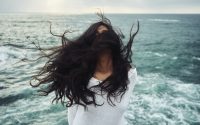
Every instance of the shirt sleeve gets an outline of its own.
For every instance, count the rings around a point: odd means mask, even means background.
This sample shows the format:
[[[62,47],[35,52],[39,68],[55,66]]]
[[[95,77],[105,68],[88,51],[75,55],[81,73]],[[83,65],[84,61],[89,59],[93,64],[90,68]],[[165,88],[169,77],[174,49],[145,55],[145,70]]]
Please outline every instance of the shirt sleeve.
[[[68,123],[69,125],[73,125],[74,118],[75,118],[78,107],[78,105],[74,104],[76,105],[72,105],[71,107],[68,107]]]
[[[136,84],[138,79],[137,70],[136,68],[132,69],[134,68],[131,68],[129,74],[130,72],[129,79],[130,83],[131,95],[132,93],[134,88]]]
[[[133,69],[132,67],[130,71],[129,70],[130,75],[129,73],[129,78],[130,84],[129,82],[128,88],[129,88],[127,96],[128,100],[128,105],[130,105],[131,98],[133,97],[133,91],[135,87],[135,86],[137,83],[138,78],[136,77],[138,77],[137,74],[137,69],[135,68]]]
[[[130,91],[128,91],[128,96],[127,94],[128,100],[127,99],[128,102],[128,106],[130,105],[131,101],[131,97],[133,96],[133,92],[134,88],[137,83],[137,72],[136,68],[133,69],[132,67],[129,72],[130,73],[129,76],[129,80],[130,82],[129,87]],[[128,109],[129,108],[127,107],[125,112],[124,112],[120,121],[118,125],[128,125],[128,122],[126,118],[125,118],[127,114],[127,112],[126,112]]]

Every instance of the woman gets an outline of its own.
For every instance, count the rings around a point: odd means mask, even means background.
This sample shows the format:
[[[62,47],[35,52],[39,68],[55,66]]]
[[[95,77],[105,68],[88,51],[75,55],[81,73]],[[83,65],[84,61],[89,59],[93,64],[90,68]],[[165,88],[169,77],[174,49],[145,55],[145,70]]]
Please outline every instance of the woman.
[[[125,47],[121,39],[125,37],[123,35],[120,31],[114,30],[109,19],[102,14],[97,15],[101,17],[100,21],[93,24],[80,36],[72,40],[69,39],[64,36],[66,32],[62,35],[62,47],[54,48],[52,53],[43,56],[50,58],[49,60],[37,75],[32,77],[40,82],[34,86],[31,82],[31,86],[36,87],[42,84],[48,84],[48,87],[44,90],[39,90],[46,95],[54,91],[56,96],[53,101],[57,102],[60,100],[62,104],[66,103],[66,107],[68,107],[68,121],[69,125],[124,125],[126,122],[124,115],[127,108],[130,97],[136,81],[137,74],[136,67],[132,66],[132,53],[131,48],[133,40],[139,29],[139,22],[137,31],[133,34],[131,34],[133,26],[131,27],[130,38],[127,45]],[[65,98],[67,98],[67,102],[65,102]],[[38,78],[42,76],[44,78]]]

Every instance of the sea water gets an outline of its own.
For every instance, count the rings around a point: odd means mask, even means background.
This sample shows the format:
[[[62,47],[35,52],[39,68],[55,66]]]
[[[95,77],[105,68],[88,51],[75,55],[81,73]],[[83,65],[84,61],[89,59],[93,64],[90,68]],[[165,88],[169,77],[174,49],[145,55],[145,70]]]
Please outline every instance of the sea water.
[[[106,16],[111,20],[113,27],[121,29],[125,36],[124,43],[128,42],[131,25],[135,23],[133,33],[137,29],[137,19],[140,24],[140,28],[139,32],[135,38],[132,49],[133,53],[133,63],[137,67],[138,75],[138,81],[133,92],[128,109],[126,113],[126,119],[130,125],[200,125],[200,15],[196,14],[162,14],[107,14]],[[79,15],[43,14],[19,13],[12,14],[2,13],[0,16],[0,124],[5,125],[67,125],[67,108],[63,107],[60,103],[50,103],[54,97],[54,92],[47,96],[38,96],[36,91],[39,88],[32,88],[29,84],[30,77],[37,72],[39,68],[43,66],[47,60],[43,59],[32,62],[26,61],[30,59],[35,59],[40,56],[40,53],[32,43],[33,42],[39,43],[40,47],[44,48],[61,45],[61,39],[50,34],[48,21],[52,21],[52,32],[59,35],[66,30],[70,30],[74,32],[66,34],[66,37],[71,38],[77,37],[82,33],[93,23],[100,19],[94,14]]]

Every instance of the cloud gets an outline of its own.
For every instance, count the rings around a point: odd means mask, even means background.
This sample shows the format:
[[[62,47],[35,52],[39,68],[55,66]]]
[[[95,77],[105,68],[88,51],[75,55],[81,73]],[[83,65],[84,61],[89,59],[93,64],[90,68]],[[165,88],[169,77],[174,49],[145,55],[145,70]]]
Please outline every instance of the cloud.
[[[110,13],[200,13],[200,0],[147,0],[96,0],[46,0],[0,0],[0,12],[42,12],[69,13],[93,13],[98,9],[96,8],[100,8],[105,11],[103,12]]]

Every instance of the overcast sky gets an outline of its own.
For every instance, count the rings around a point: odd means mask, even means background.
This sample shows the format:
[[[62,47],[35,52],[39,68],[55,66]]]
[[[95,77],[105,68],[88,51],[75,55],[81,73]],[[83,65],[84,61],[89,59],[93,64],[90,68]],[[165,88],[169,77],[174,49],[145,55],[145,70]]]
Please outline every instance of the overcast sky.
[[[86,13],[93,13],[97,11],[98,7],[106,13],[200,13],[200,0],[0,0],[0,13],[3,12],[32,12],[53,13],[77,14]]]

